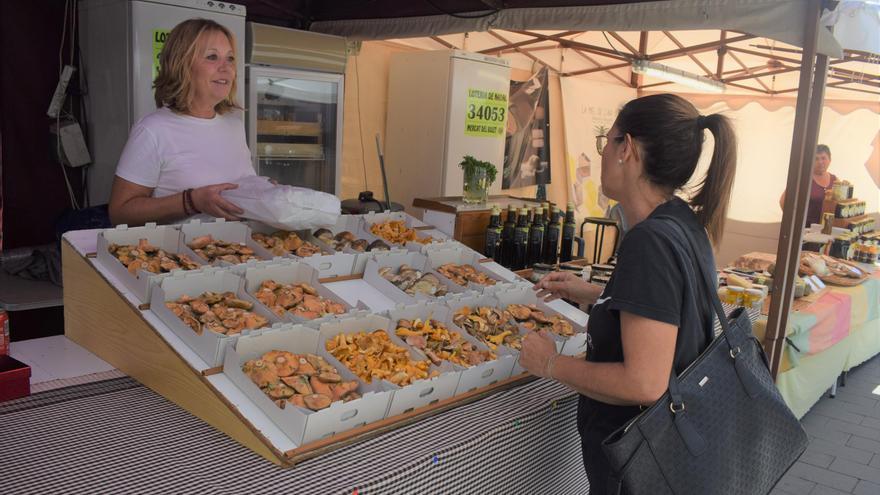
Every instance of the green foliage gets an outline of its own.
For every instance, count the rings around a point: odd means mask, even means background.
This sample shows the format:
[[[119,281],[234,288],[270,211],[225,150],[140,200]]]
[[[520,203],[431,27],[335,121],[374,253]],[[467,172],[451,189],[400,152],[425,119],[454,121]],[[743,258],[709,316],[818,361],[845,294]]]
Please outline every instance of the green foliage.
[[[488,183],[488,185],[493,184],[496,178],[497,172],[497,168],[490,162],[478,160],[467,154],[459,165],[463,170],[466,176],[471,176],[478,169],[485,169]]]

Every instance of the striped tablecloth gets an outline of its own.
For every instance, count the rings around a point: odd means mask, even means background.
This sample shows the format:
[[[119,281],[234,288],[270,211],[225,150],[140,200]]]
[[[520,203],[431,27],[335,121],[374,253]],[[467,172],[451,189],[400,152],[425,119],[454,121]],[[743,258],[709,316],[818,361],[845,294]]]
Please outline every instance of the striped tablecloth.
[[[40,393],[32,397],[0,404],[0,494],[160,493],[239,494],[452,494],[525,493],[586,494],[589,486],[582,465],[579,440],[575,424],[577,396],[558,383],[541,380],[517,387],[286,469],[277,467],[128,377]]]
[[[266,494],[276,493],[357,495],[380,494],[588,494],[589,484],[583,469],[576,423],[577,394],[550,380],[539,380],[501,392],[363,442],[309,460],[287,469],[277,467],[132,379],[126,377],[43,392],[23,399],[0,404],[0,494],[49,493],[79,494],[83,493]]]

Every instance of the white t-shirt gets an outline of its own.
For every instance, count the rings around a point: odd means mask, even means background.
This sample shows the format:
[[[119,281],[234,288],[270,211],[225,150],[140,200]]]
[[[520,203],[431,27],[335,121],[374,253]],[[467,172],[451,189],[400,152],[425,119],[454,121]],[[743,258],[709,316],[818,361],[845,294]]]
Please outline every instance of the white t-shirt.
[[[154,188],[152,197],[162,197],[181,192],[186,189],[233,181],[245,176],[255,175],[246,141],[242,111],[237,110],[208,119],[177,114],[167,108],[161,108],[139,120],[132,129],[116,169],[116,176],[142,186]]]

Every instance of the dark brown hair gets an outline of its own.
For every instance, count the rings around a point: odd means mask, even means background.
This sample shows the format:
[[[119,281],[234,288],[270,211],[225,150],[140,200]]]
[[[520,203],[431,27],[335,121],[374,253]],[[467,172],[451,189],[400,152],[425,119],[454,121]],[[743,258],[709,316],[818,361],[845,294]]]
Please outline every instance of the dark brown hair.
[[[831,155],[830,146],[823,144],[818,144],[816,150],[816,154],[823,153],[827,154],[830,159]]]
[[[708,170],[697,191],[691,198],[690,203],[700,222],[707,230],[712,241],[717,245],[721,240],[736,164],[736,137],[729,119],[719,113],[701,117],[692,104],[680,96],[669,94],[656,94],[629,101],[623,108],[617,118],[616,125],[621,133],[630,134],[640,146],[645,175],[648,180],[671,194],[685,185],[693,175],[702,150],[704,138],[703,129],[708,129],[714,136],[715,144]]]
[[[198,52],[206,34],[213,32],[221,32],[228,38],[235,57],[235,38],[230,30],[213,20],[197,18],[184,21],[174,27],[168,36],[160,54],[160,64],[157,76],[153,83],[155,103],[158,109],[165,106],[178,113],[188,113],[194,99],[194,90],[192,80],[192,68],[197,57],[202,55]],[[236,78],[232,79],[229,95],[215,106],[214,110],[219,114],[223,114],[235,108],[240,108],[235,99],[237,89]]]

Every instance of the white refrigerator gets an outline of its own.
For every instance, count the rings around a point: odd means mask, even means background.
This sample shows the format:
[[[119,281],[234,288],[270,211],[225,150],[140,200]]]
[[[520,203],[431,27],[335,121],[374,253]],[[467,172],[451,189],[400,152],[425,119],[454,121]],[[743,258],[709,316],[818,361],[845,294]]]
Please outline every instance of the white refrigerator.
[[[408,212],[420,216],[422,212],[412,206],[413,198],[461,196],[463,188],[463,172],[458,165],[466,154],[493,163],[498,170],[497,180],[489,189],[490,194],[500,194],[506,131],[510,73],[509,62],[503,59],[459,50],[442,50],[438,51],[399,53],[393,55],[390,63],[386,131],[385,165],[391,199],[404,205]]]
[[[79,33],[84,83],[86,90],[87,127],[93,162],[88,171],[88,186],[91,205],[108,202],[117,162],[127,139],[130,128],[139,119],[156,109],[152,87],[158,65],[158,56],[167,35],[178,23],[193,18],[211,19],[228,28],[234,35],[238,62],[236,98],[240,105],[245,106],[245,86],[244,49],[246,8],[241,5],[214,0],[80,0],[79,5]]]

